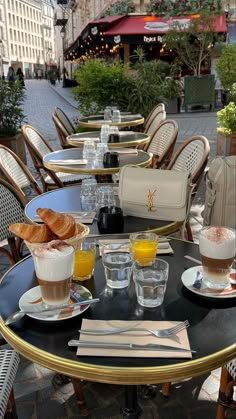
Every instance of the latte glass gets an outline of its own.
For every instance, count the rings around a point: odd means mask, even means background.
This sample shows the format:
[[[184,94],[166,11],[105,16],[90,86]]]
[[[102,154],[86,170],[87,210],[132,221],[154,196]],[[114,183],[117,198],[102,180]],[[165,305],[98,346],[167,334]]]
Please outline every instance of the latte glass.
[[[218,289],[223,289],[229,285],[229,277],[236,252],[236,233],[234,229],[220,226],[208,226],[210,227],[205,227],[200,231],[199,238],[199,249],[200,251],[203,269],[203,279],[205,283],[209,288]]]
[[[70,290],[74,266],[74,248],[64,242],[59,240],[55,240],[45,245],[40,246],[38,249],[33,251],[33,258],[35,270],[38,281],[41,291],[42,299],[45,306],[51,306],[64,304],[69,302],[70,296]]]

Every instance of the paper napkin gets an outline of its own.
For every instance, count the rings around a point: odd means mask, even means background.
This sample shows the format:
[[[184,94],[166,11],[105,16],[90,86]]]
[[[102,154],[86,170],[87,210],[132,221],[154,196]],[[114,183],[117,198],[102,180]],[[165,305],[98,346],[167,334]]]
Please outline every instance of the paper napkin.
[[[87,164],[87,160],[85,159],[69,159],[61,160],[51,159],[47,162],[51,164],[64,165],[85,165]]]
[[[111,151],[113,152],[117,152],[119,154],[138,154],[138,150],[137,149],[129,148],[112,148]]]
[[[113,239],[111,240],[107,239],[101,240],[99,240],[99,253],[101,257],[102,251],[102,244],[106,245],[110,244],[114,244],[114,252],[119,251],[125,251],[129,252],[130,248],[130,243],[128,239]],[[159,242],[158,245],[158,250],[157,255],[164,254],[172,254],[174,253],[172,248],[169,242]],[[118,247],[120,246],[118,245],[124,245],[122,244],[127,244],[127,246],[122,246],[122,249]],[[108,252],[111,252],[110,248]]]
[[[112,342],[115,343],[131,343],[144,345],[147,344],[158,344],[172,346],[185,349],[190,349],[188,337],[186,328],[176,335],[174,339],[168,338],[158,338],[145,331],[131,331],[123,333],[111,335],[88,335],[80,334],[80,341]],[[172,352],[154,350],[156,351],[145,350],[127,349],[102,348],[78,347],[77,352],[77,356],[91,356],[114,357],[125,357],[160,358],[192,358],[191,352]],[[143,327],[154,330],[166,328],[174,326],[178,322],[170,321],[141,321],[143,320],[132,321],[108,320],[110,321],[83,319],[81,329],[85,329],[100,330],[131,326],[134,327]],[[176,338],[177,335],[178,341]]]

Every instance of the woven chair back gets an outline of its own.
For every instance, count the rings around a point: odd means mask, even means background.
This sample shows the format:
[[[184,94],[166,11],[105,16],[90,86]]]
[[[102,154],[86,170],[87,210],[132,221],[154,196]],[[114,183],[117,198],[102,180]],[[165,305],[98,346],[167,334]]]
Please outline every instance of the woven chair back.
[[[164,103],[159,103],[151,110],[145,120],[145,129],[147,129],[152,121],[159,112],[164,111],[165,111],[165,107]]]
[[[19,195],[9,183],[0,178],[0,197],[1,195],[0,204],[0,242],[8,239],[15,236],[8,230],[9,224],[20,223],[25,222],[24,213],[24,206],[27,201],[25,201],[23,195],[20,199]]]
[[[167,168],[173,170],[186,171],[190,174],[194,183],[199,183],[204,171],[206,165],[208,160],[210,148],[209,143],[206,137],[198,135],[200,136],[194,136],[182,144],[182,145],[176,152]]]
[[[67,134],[67,135],[71,135],[71,134],[75,133],[75,128],[73,124],[63,110],[57,107],[55,109],[55,115],[59,120],[65,129]]]
[[[153,119],[152,119],[150,124],[149,124],[148,128],[145,128],[144,133],[148,134],[148,135],[152,136],[161,123],[165,121],[166,117],[166,112],[163,110],[161,110],[161,111],[157,113]]]
[[[158,168],[167,158],[169,159],[173,151],[177,137],[178,133],[178,127],[177,123],[173,120],[166,120],[159,126],[152,136],[147,149],[147,152],[151,152],[156,157],[158,157]]]
[[[12,350],[0,350],[0,418],[9,417],[10,413],[5,416],[6,410],[10,396],[12,396],[12,400],[14,398],[14,394],[12,390],[15,378],[18,368],[20,360],[19,354]],[[15,406],[15,399],[10,402],[14,402],[14,406],[12,404],[12,408]]]
[[[11,184],[11,180],[15,183],[21,188],[25,187],[30,186],[30,181],[28,177],[24,171],[21,166],[11,152],[5,147],[0,145],[0,168],[4,175],[8,180]]]
[[[71,146],[67,143],[66,138],[69,135],[63,124],[61,122],[59,118],[54,114],[53,116],[52,114],[53,123],[54,121],[55,127],[57,132],[61,147],[64,149],[67,148],[71,148]]]
[[[49,144],[40,134],[36,129],[29,125],[25,125],[22,127],[22,131],[28,147],[30,151],[34,153],[41,161],[43,157],[43,156],[54,150],[53,149]]]

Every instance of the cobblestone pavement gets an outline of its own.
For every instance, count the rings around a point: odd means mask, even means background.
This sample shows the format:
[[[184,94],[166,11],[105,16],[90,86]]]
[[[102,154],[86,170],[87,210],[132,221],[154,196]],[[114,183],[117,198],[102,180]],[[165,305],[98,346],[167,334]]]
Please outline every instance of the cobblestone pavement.
[[[59,385],[52,381],[56,374],[23,358],[22,358],[15,384],[15,392],[19,419],[44,419],[50,417],[54,419],[74,419],[80,417],[71,383]],[[164,398],[160,391],[160,385],[158,385],[155,397],[147,399],[144,396],[142,387],[140,387],[139,397],[143,410],[141,418],[146,419],[207,419],[215,419],[217,394],[219,386],[219,378],[220,370],[218,369],[207,375],[177,383],[172,385],[172,395],[168,398]],[[28,122],[38,129],[50,142],[54,149],[59,149],[59,143],[51,116],[56,105],[61,107],[71,119],[78,117],[77,105],[71,96],[71,89],[63,89],[61,85],[52,86],[46,81],[26,80],[27,96],[25,103],[25,112]],[[90,418],[103,419],[116,419],[121,418],[120,407],[124,402],[123,387],[103,384],[84,382],[84,389],[85,395],[90,411]],[[177,121],[179,126],[178,147],[181,142],[195,134],[205,135],[209,139],[211,146],[211,160],[215,154],[216,130],[216,113],[200,112],[202,113],[193,113],[173,115],[169,116]],[[194,208],[195,214],[200,218],[204,199],[204,184],[196,197]],[[0,256],[0,277],[7,268],[7,260]],[[196,238],[200,225],[192,221],[192,226]],[[31,160],[27,154],[27,164],[31,171],[36,175]],[[229,414],[228,419],[233,419],[233,415]]]

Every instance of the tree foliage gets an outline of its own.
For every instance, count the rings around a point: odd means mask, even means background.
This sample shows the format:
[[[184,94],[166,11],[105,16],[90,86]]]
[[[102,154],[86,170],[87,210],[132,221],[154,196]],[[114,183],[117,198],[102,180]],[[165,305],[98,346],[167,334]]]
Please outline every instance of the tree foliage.
[[[235,84],[236,80],[236,45],[232,44],[224,45],[221,55],[218,60],[217,65],[217,71],[222,84],[225,89],[231,89],[234,82]]]

